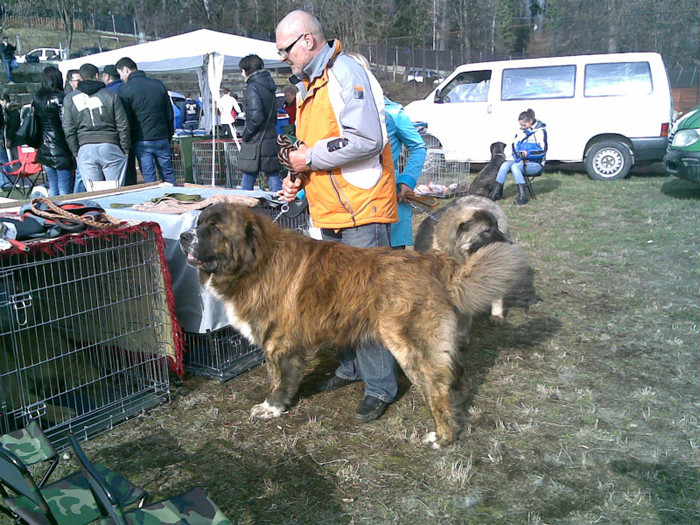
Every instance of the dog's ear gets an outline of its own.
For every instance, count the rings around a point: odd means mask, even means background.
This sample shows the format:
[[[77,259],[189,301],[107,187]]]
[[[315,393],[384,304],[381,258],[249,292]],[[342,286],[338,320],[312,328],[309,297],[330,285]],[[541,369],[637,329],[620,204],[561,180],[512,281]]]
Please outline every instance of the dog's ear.
[[[249,269],[255,264],[259,257],[264,239],[264,234],[259,222],[259,217],[252,213],[246,218],[244,229],[244,246],[241,247],[241,269]]]

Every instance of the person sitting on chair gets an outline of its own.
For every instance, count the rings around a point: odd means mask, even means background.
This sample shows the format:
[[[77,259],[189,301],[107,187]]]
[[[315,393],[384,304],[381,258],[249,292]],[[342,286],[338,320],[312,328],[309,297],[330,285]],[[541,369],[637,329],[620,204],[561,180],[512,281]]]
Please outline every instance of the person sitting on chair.
[[[503,188],[508,172],[512,173],[518,188],[518,196],[514,202],[515,205],[523,205],[529,201],[526,186],[525,176],[530,177],[540,175],[543,170],[548,143],[546,124],[536,119],[533,109],[528,109],[520,114],[518,119],[521,129],[516,135],[512,144],[512,154],[514,160],[504,162],[499,169],[494,189],[491,195],[491,200],[496,201],[501,198]]]

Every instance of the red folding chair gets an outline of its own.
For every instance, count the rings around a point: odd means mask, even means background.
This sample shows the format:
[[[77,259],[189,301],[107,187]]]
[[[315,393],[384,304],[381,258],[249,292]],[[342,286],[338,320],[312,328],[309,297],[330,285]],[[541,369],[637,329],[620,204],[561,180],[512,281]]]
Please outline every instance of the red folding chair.
[[[6,191],[5,197],[9,197],[13,190],[26,187],[23,183],[26,179],[30,184],[29,189],[30,194],[43,172],[42,165],[36,161],[36,149],[24,145],[18,147],[18,159],[4,164],[0,168],[5,176],[12,184]]]

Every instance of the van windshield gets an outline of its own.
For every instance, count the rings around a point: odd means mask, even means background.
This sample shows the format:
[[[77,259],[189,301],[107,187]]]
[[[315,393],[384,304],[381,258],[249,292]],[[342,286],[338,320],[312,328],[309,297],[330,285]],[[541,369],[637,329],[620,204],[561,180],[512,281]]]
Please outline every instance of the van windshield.
[[[440,101],[446,103],[479,102],[487,102],[491,75],[491,70],[479,71],[463,72],[454,77],[441,91]]]

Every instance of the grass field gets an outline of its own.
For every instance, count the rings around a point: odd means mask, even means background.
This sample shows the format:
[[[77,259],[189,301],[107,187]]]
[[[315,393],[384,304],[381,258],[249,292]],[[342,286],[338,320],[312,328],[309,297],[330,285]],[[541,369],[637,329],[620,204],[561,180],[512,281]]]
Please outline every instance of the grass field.
[[[251,524],[641,524],[700,523],[700,358],[700,187],[647,169],[619,182],[595,183],[576,171],[546,173],[534,183],[539,198],[525,206],[513,206],[515,190],[509,179],[503,203],[515,239],[531,255],[535,287],[512,300],[505,327],[490,327],[485,317],[475,320],[467,358],[465,425],[458,443],[438,452],[421,448],[418,437],[433,426],[427,405],[404,378],[398,400],[380,420],[364,425],[354,423],[354,411],[362,396],[361,384],[330,393],[312,395],[312,383],[334,367],[335,356],[329,351],[303,385],[299,402],[277,421],[250,420],[251,405],[263,401],[267,389],[264,366],[224,384],[191,376],[174,389],[173,404],[153,411],[85,444],[87,456],[115,469],[150,492],[154,499],[173,495],[200,484],[234,523]],[[62,473],[77,468],[73,459],[61,465]]]

